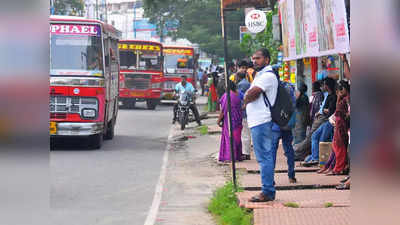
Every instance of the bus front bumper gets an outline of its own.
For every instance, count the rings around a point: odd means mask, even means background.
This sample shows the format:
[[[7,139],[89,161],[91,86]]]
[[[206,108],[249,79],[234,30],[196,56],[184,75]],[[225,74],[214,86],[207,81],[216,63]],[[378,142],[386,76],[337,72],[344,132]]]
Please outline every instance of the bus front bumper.
[[[83,123],[77,122],[50,122],[50,135],[53,136],[88,136],[102,133],[102,132],[104,128],[103,122],[97,122],[91,123],[87,122]]]

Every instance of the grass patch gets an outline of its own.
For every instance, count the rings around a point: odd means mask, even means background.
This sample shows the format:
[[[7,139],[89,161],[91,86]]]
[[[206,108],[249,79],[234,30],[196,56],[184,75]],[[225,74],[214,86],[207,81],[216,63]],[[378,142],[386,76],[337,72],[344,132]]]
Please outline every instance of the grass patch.
[[[329,202],[328,202],[324,204],[325,208],[333,207],[333,203]]]
[[[198,129],[201,135],[205,135],[208,134],[208,126],[204,125],[203,125],[199,127],[198,128]]]
[[[292,202],[288,202],[284,204],[285,207],[298,208],[299,208],[299,204]]]
[[[214,195],[209,204],[208,207],[209,212],[213,214],[217,220],[219,225],[252,225],[252,214],[245,209],[240,208],[238,205],[238,200],[235,193],[232,182],[228,182],[225,186],[219,188],[215,191]],[[242,191],[241,189],[237,191]]]

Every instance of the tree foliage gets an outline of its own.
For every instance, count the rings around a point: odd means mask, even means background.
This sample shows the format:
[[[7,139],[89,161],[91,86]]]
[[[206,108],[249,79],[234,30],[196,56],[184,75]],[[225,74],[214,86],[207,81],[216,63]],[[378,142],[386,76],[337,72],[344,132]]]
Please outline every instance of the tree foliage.
[[[272,30],[273,30],[272,18],[274,15],[278,15],[278,8],[277,4],[276,4],[273,11],[267,12],[266,14],[267,20],[267,24],[266,29],[262,32],[259,33],[254,36],[247,34],[245,34],[242,40],[240,47],[246,54],[249,57],[252,53],[261,48],[267,48],[270,52],[271,56],[272,64],[276,62],[278,52],[277,48],[281,45],[280,41],[275,41],[273,38],[273,34]]]
[[[176,21],[178,25],[176,30],[169,31],[167,35],[175,39],[180,38],[186,38],[193,43],[197,43],[201,49],[205,52],[218,57],[224,56],[220,12],[220,0],[144,0],[145,17],[150,18],[150,22],[154,23],[157,27],[160,36],[165,29],[165,25],[166,21]],[[239,38],[239,26],[244,25],[244,15],[243,10],[227,12],[226,19],[226,23],[228,43],[228,51],[231,58],[240,58],[244,56],[244,52],[240,49]]]
[[[59,1],[55,1],[54,6],[55,10],[55,14],[58,15],[78,16],[83,16],[84,14],[84,4],[83,0],[57,0]]]

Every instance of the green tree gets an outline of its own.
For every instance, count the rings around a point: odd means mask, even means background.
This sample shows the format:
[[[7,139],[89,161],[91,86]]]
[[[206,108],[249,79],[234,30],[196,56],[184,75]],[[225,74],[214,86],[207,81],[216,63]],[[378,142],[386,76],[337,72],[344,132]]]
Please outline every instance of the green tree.
[[[84,4],[83,0],[55,0],[54,4],[55,12],[56,15],[60,15],[77,16],[83,16],[84,14]]]
[[[242,42],[239,47],[243,50],[242,51],[246,52],[246,55],[249,56],[255,51],[260,48],[267,48],[270,52],[271,56],[272,64],[276,63],[278,51],[277,49],[281,44],[281,42],[273,39],[273,34],[272,30],[273,30],[272,18],[274,15],[278,15],[278,4],[275,4],[274,8],[273,10],[266,13],[267,20],[267,24],[266,29],[262,32],[259,33],[254,36],[247,34],[244,35]]]
[[[220,0],[144,0],[145,17],[150,18],[150,22],[156,24],[159,34],[162,35],[165,31],[165,21],[176,21],[178,25],[176,30],[167,32],[169,36],[175,39],[180,38],[185,38],[193,43],[197,43],[202,51],[220,58],[224,55],[220,16]],[[239,26],[244,25],[244,14],[242,10],[228,12],[226,16],[226,22],[229,58],[244,58],[245,52],[240,49],[239,38]]]

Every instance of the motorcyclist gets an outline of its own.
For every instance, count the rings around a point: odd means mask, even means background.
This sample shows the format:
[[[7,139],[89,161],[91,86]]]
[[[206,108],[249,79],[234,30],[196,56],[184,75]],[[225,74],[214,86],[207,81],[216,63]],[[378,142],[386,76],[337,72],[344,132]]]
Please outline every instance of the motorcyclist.
[[[195,90],[192,84],[188,82],[187,83],[187,79],[186,75],[181,75],[182,81],[177,84],[176,85],[174,90],[176,95],[177,94],[178,94],[185,91],[189,92],[193,94],[195,93]],[[201,123],[199,113],[194,100],[193,103],[194,104],[190,104],[190,108],[192,111],[199,126],[201,126]],[[173,122],[172,122],[174,125],[177,119],[177,115],[178,105],[180,103],[176,103],[174,106],[173,111]]]

